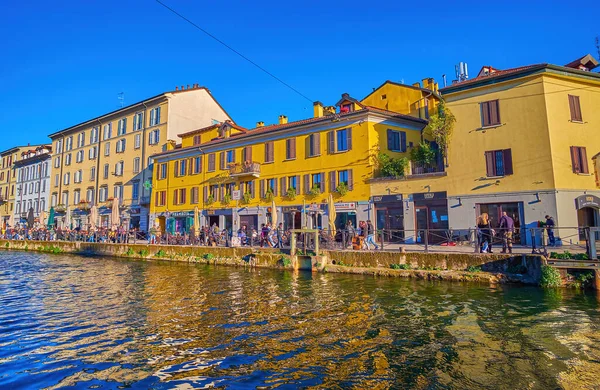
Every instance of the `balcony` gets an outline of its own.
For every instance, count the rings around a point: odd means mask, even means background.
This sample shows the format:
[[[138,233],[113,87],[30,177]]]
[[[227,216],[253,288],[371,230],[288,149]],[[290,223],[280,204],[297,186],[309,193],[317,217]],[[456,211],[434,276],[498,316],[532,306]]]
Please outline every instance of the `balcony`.
[[[6,203],[7,201],[7,200],[4,196],[0,195],[0,205],[2,205]]]
[[[419,175],[430,175],[434,176],[443,174],[445,171],[443,160],[440,157],[437,161],[430,163],[426,163],[411,161],[410,164],[410,176]]]
[[[150,196],[141,196],[139,202],[140,205],[146,205],[150,204]]]
[[[237,163],[229,166],[229,173],[230,177],[234,177],[251,176],[258,178],[260,175],[260,164],[255,162],[246,162],[242,163]]]

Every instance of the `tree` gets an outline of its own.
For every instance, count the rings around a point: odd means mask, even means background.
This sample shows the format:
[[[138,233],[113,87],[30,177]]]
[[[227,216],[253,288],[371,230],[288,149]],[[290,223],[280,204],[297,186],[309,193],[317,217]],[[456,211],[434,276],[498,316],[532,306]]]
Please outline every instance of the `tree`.
[[[439,146],[441,152],[443,157],[447,158],[448,147],[452,136],[456,119],[450,110],[446,107],[444,102],[442,100],[438,106],[438,112],[430,117],[429,122],[424,132],[428,132]]]
[[[377,162],[381,177],[404,177],[406,170],[408,167],[408,159],[404,157],[400,158],[393,158],[386,154],[380,153],[378,156]]]

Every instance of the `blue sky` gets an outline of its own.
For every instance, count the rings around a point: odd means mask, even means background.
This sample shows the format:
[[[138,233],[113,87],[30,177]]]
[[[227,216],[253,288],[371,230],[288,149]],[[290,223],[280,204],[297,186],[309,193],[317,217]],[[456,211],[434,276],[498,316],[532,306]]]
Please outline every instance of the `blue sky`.
[[[399,1],[379,2],[349,1],[335,3],[318,1],[304,2],[195,1],[163,0],[169,5],[296,88],[311,99],[333,105],[344,91],[360,99],[387,79],[412,83],[431,76],[441,83],[441,75],[445,73],[452,79],[456,62],[467,61],[472,77],[483,64],[501,69],[540,62],[564,64],[586,53],[597,55],[593,39],[600,33],[599,4],[557,1],[500,2],[488,7],[482,1],[458,3],[433,0],[428,3]],[[0,13],[1,54],[0,69],[0,104],[4,129],[0,150],[19,144],[47,142],[48,134],[118,108],[117,94],[124,91],[126,105],[172,89],[177,85],[198,83],[208,87],[237,123],[252,128],[257,120],[273,124],[281,113],[295,121],[312,115],[312,103],[299,96],[151,0],[53,1],[7,2]]]

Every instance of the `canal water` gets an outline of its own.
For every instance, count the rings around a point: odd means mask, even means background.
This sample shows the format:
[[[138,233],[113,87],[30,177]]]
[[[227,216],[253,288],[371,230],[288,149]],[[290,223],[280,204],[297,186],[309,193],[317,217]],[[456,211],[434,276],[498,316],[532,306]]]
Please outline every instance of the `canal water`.
[[[320,388],[513,389],[596,388],[600,383],[600,307],[596,295],[567,291],[544,291],[535,287],[496,286],[418,281],[346,275],[300,273],[172,263],[144,262],[0,251],[0,389],[77,388],[123,388],[184,389],[208,387],[235,389],[260,388]]]

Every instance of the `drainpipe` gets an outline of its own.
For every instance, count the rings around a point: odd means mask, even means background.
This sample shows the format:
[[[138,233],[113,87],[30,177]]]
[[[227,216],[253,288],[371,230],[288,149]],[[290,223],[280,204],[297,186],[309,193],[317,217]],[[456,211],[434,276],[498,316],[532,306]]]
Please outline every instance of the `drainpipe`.
[[[199,147],[198,150],[201,154],[202,155],[201,159],[202,177],[202,186],[203,184],[202,190],[199,194],[202,198],[202,212],[204,212],[205,206],[205,200],[203,195],[204,193],[204,186],[206,185],[205,180],[205,172],[207,167],[204,164],[204,159],[205,153],[202,148]]]
[[[142,198],[146,192],[146,189],[144,185],[145,181],[146,165],[146,133],[147,127],[146,129],[147,112],[148,108],[145,102],[141,102],[144,107],[143,116],[143,121],[142,119],[143,124],[142,128],[141,145],[142,150],[141,165],[142,179],[141,177],[142,189]],[[148,231],[150,227],[149,224],[149,216],[151,201],[152,201],[151,196],[151,190],[149,190],[148,199],[149,199],[148,208],[147,223],[146,223]]]

